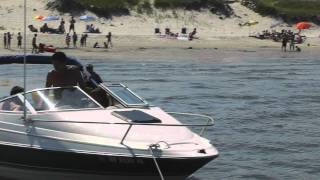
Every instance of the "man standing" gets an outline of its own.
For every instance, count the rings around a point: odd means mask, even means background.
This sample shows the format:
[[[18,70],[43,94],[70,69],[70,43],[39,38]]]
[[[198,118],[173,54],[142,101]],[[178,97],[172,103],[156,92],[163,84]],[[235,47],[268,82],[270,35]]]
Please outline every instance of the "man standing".
[[[286,52],[287,45],[288,41],[288,38],[286,34],[283,35],[282,44],[282,48],[281,46],[282,51]]]
[[[34,34],[34,36],[32,40],[32,45],[33,49],[32,47],[32,53],[38,53],[37,49],[38,51],[37,40],[37,34]]]
[[[110,31],[106,37],[107,39],[107,43],[106,48],[108,48],[111,47],[109,48],[113,47],[112,40],[112,35]]]
[[[4,41],[4,47],[6,50],[7,46],[7,33],[4,33],[3,39]]]
[[[70,33],[72,29],[74,33],[75,31],[75,24],[76,22],[73,16],[72,16],[70,21],[69,32]]]
[[[12,36],[9,31],[8,33],[7,31],[7,49],[11,49],[11,42]]]
[[[19,31],[17,38],[18,44],[18,48],[22,49],[21,48],[22,44],[22,39],[23,39],[20,32]]]
[[[64,52],[56,52],[52,57],[52,62],[54,69],[50,72],[47,74],[46,87],[63,87],[74,86],[78,86],[81,88],[85,88],[83,78],[80,71],[78,67],[74,66],[68,66],[67,63],[67,58]]]
[[[74,32],[72,37],[73,43],[74,48],[77,48],[78,34],[77,36],[76,32]]]
[[[85,38],[83,34],[82,33],[80,40],[80,47],[84,47],[84,38]]]

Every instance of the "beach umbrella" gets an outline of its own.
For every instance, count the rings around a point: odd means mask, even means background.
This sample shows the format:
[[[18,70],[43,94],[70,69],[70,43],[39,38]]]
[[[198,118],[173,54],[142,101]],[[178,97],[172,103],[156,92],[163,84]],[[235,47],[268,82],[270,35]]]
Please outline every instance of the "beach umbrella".
[[[96,17],[88,15],[82,15],[84,16],[80,16],[80,20],[85,21],[95,21],[96,19]]]
[[[59,17],[58,16],[54,16],[50,15],[51,16],[47,16],[42,19],[44,21],[54,21],[59,20]]]
[[[296,28],[300,30],[304,29],[308,29],[312,26],[311,23],[307,22],[300,22],[296,24]]]
[[[45,17],[41,15],[38,15],[33,18],[37,20],[41,20]]]

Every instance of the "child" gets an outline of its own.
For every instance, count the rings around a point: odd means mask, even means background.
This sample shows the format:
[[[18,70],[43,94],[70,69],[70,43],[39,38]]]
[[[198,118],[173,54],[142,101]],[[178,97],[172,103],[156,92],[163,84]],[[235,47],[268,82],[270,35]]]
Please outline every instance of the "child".
[[[37,34],[34,34],[34,36],[32,40],[32,45],[33,49],[32,47],[32,53],[38,53],[37,39]]]
[[[21,48],[22,44],[22,39],[23,39],[20,32],[19,31],[17,38],[18,44],[18,48],[22,49]]]
[[[70,44],[71,38],[68,32],[66,35],[65,41],[68,48],[70,47]]]

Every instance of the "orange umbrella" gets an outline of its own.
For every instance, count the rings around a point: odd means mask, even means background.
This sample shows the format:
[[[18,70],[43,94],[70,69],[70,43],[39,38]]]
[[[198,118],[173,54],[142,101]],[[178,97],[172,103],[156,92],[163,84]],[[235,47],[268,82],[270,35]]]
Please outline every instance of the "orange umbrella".
[[[38,15],[34,17],[34,19],[41,20],[45,17],[41,15]]]
[[[300,30],[305,29],[309,29],[312,25],[308,22],[300,22],[296,24],[296,28]]]

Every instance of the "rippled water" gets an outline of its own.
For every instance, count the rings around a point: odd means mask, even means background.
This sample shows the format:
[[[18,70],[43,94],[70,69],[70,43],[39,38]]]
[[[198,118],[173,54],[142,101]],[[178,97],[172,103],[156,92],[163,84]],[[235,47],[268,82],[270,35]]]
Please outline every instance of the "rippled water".
[[[86,61],[95,65],[95,69],[105,80],[115,82],[123,82],[140,95],[147,99],[150,103],[161,107],[166,110],[209,114],[216,118],[216,126],[208,131],[206,135],[220,151],[220,156],[195,174],[195,179],[205,180],[210,179],[272,179],[287,180],[298,179],[315,180],[320,178],[320,120],[319,116],[320,104],[320,59],[283,59],[257,59],[204,62],[165,60],[144,61],[134,60],[110,60],[106,61],[90,60]],[[0,95],[4,96],[13,85],[21,84],[20,78],[22,74],[21,67],[13,66],[0,67]],[[43,66],[29,66],[29,76],[33,77],[28,88],[43,86],[48,68]]]

